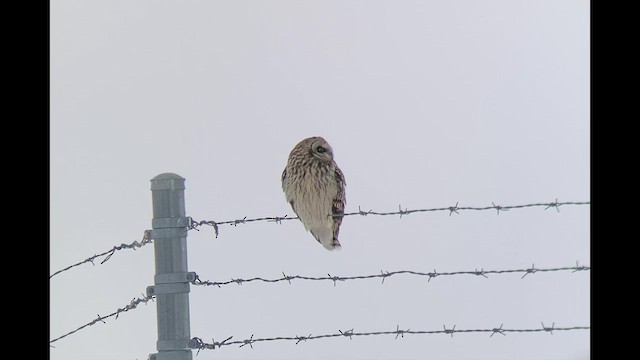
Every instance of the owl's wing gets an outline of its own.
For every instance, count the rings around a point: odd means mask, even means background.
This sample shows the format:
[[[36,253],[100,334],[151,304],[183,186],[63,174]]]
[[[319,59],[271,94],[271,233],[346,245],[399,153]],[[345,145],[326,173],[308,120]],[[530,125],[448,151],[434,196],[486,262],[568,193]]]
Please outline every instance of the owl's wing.
[[[284,190],[286,175],[287,175],[286,171],[286,167],[285,167],[282,173],[281,178],[282,185],[283,189]]]
[[[332,215],[339,215],[344,214],[344,210],[346,203],[345,189],[346,183],[342,171],[336,166],[335,176],[337,184],[338,191],[336,196],[333,200],[332,209]],[[333,235],[334,239],[338,239],[339,229],[342,222],[342,217],[334,217],[334,228],[333,226],[334,233]]]
[[[298,216],[299,216],[294,206],[294,201],[289,199],[285,187],[285,180],[287,175],[286,168],[285,166],[285,170],[284,168],[281,178],[283,191],[284,191],[288,201],[297,217]]]

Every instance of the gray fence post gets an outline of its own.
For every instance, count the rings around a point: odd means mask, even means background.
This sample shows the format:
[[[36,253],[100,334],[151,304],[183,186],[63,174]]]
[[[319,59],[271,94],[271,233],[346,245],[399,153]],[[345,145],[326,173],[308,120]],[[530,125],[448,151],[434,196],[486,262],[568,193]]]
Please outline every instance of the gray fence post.
[[[151,179],[151,185],[153,209],[152,234],[155,256],[155,271],[154,286],[147,287],[147,295],[155,295],[155,301],[157,305],[157,322],[158,338],[156,347],[159,352],[149,355],[149,360],[192,360],[192,352],[190,348],[190,331],[189,300],[190,282],[195,280],[195,273],[188,272],[187,261],[187,246],[186,242],[189,220],[185,215],[184,178],[172,173],[163,173]]]

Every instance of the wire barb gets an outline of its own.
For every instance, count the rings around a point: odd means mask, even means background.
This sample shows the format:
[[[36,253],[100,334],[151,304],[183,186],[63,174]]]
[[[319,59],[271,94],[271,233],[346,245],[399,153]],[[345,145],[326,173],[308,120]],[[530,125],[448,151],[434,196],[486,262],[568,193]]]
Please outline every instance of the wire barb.
[[[284,279],[288,281],[289,284],[291,284],[291,281],[292,277],[288,276],[283,272],[282,272]]]
[[[217,238],[219,233],[219,230],[218,225],[215,221],[209,220],[211,221],[195,221],[193,218],[189,217],[190,225],[189,223],[188,230],[194,230],[199,231],[198,227],[204,225],[208,225],[213,227],[214,228],[215,238]]]
[[[555,322],[553,322],[551,327],[545,327],[545,326],[543,322],[541,322],[542,327],[544,331],[548,332],[552,335],[553,335],[553,331],[555,326]]]
[[[396,331],[396,335],[395,337],[396,341],[399,335],[403,338],[404,337],[404,333],[406,333],[410,331],[410,329],[405,330],[401,330],[399,329],[399,325],[397,325]]]
[[[340,334],[342,334],[342,335],[350,338],[350,340],[352,340],[353,332],[354,329],[353,328],[350,330],[348,330],[344,332],[341,330],[339,330]]]
[[[501,211],[507,211],[510,209],[505,209],[504,207],[497,205],[493,202],[492,203],[493,207],[496,209],[497,213],[498,216],[500,212]]]
[[[434,270],[432,273],[428,273],[427,276],[429,276],[428,282],[430,282],[431,279],[437,277],[439,275],[435,269]]]
[[[305,343],[307,339],[311,338],[311,334],[309,334],[309,335],[305,337],[301,337],[297,336],[296,337],[297,340],[296,345],[301,341],[305,341]]]
[[[571,271],[574,272],[588,270],[591,268],[584,266],[580,266],[578,262],[579,261],[576,261],[576,265],[575,270]]]
[[[198,349],[196,355],[198,355],[201,349],[204,348],[204,343],[201,338],[195,337],[193,338],[192,338],[189,344],[190,346],[191,347],[189,348]],[[213,339],[212,340],[214,343],[214,347],[215,345],[215,340]]]
[[[496,328],[492,329],[492,332],[490,336],[491,338],[494,334],[498,333],[504,336],[506,336],[503,329],[502,330],[503,324],[501,324],[499,328]]]
[[[328,276],[333,282],[334,283],[334,287],[336,286],[336,282],[338,281],[342,281],[346,280],[342,278],[337,276],[331,276],[329,273]]]
[[[239,224],[244,224],[247,218],[247,216],[246,216],[242,219],[238,219],[233,221],[233,225],[236,226]]]
[[[479,272],[477,269],[477,267],[475,271],[474,270],[475,275],[480,276],[484,276],[482,277],[488,278],[485,274],[484,270],[482,268]]]
[[[448,208],[450,212],[449,215],[450,216],[455,212],[457,214],[459,214],[457,210],[458,210],[458,202],[456,202],[456,205]]]
[[[201,338],[197,337],[192,338],[189,344],[190,348],[194,349],[198,349],[197,353],[195,354],[199,354],[200,350],[205,349],[214,349],[219,348],[225,345],[231,345],[226,342],[233,338],[233,336],[230,336],[221,342],[216,342],[214,337],[213,339],[212,337],[212,343],[210,344],[204,343]]]
[[[362,216],[367,216],[367,215],[372,213],[372,210],[370,210],[366,212],[362,211],[360,206],[358,206],[358,213],[356,213]],[[345,215],[347,214],[342,214]]]
[[[402,210],[402,208],[401,205],[398,206],[399,210],[400,219],[401,219],[403,215],[407,214],[411,214],[410,213],[405,207],[405,210]]]
[[[538,271],[539,270],[535,269],[535,265],[533,263],[531,268],[526,270],[526,273],[520,278],[522,279],[528,275],[528,274],[532,274]]]
[[[556,197],[555,202],[547,204],[548,206],[544,209],[547,210],[547,209],[552,207],[555,208],[559,213],[559,206],[563,204],[558,203],[558,199]]]
[[[452,329],[447,329],[445,325],[443,323],[444,333],[446,334],[450,334],[453,339],[453,334],[456,332],[455,329],[456,326],[455,323]]]
[[[238,347],[244,347],[242,346],[248,345],[253,349],[252,343],[253,343],[256,341],[252,339],[254,335],[252,334],[250,339],[244,340],[243,339],[243,344]]]
[[[283,217],[277,217],[277,216],[272,220],[267,220],[269,221],[276,222],[274,223],[280,224],[283,222],[281,221],[286,219],[288,215],[284,215]]]
[[[383,285],[385,280],[388,276],[392,275],[387,271],[386,272],[382,270],[381,270],[382,282]]]

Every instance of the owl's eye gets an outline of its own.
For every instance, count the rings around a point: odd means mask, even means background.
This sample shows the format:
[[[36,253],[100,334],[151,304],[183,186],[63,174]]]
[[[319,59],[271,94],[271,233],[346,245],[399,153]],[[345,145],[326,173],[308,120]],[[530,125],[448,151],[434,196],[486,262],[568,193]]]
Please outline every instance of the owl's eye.
[[[317,148],[317,152],[319,153],[323,153],[327,151],[326,150],[324,147],[320,146]]]

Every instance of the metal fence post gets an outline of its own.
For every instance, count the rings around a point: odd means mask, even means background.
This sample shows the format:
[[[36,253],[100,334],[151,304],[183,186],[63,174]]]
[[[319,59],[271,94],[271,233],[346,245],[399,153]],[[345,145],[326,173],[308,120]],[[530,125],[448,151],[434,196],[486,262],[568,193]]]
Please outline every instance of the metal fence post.
[[[154,285],[147,288],[147,295],[155,295],[157,307],[157,322],[158,338],[156,347],[159,352],[149,355],[149,360],[192,360],[192,352],[189,345],[190,339],[189,295],[190,287],[189,283],[195,280],[195,273],[188,272],[187,261],[187,246],[186,242],[189,220],[185,215],[184,178],[172,173],[163,173],[151,179],[151,185],[153,209],[152,235],[155,257],[155,270]]]

